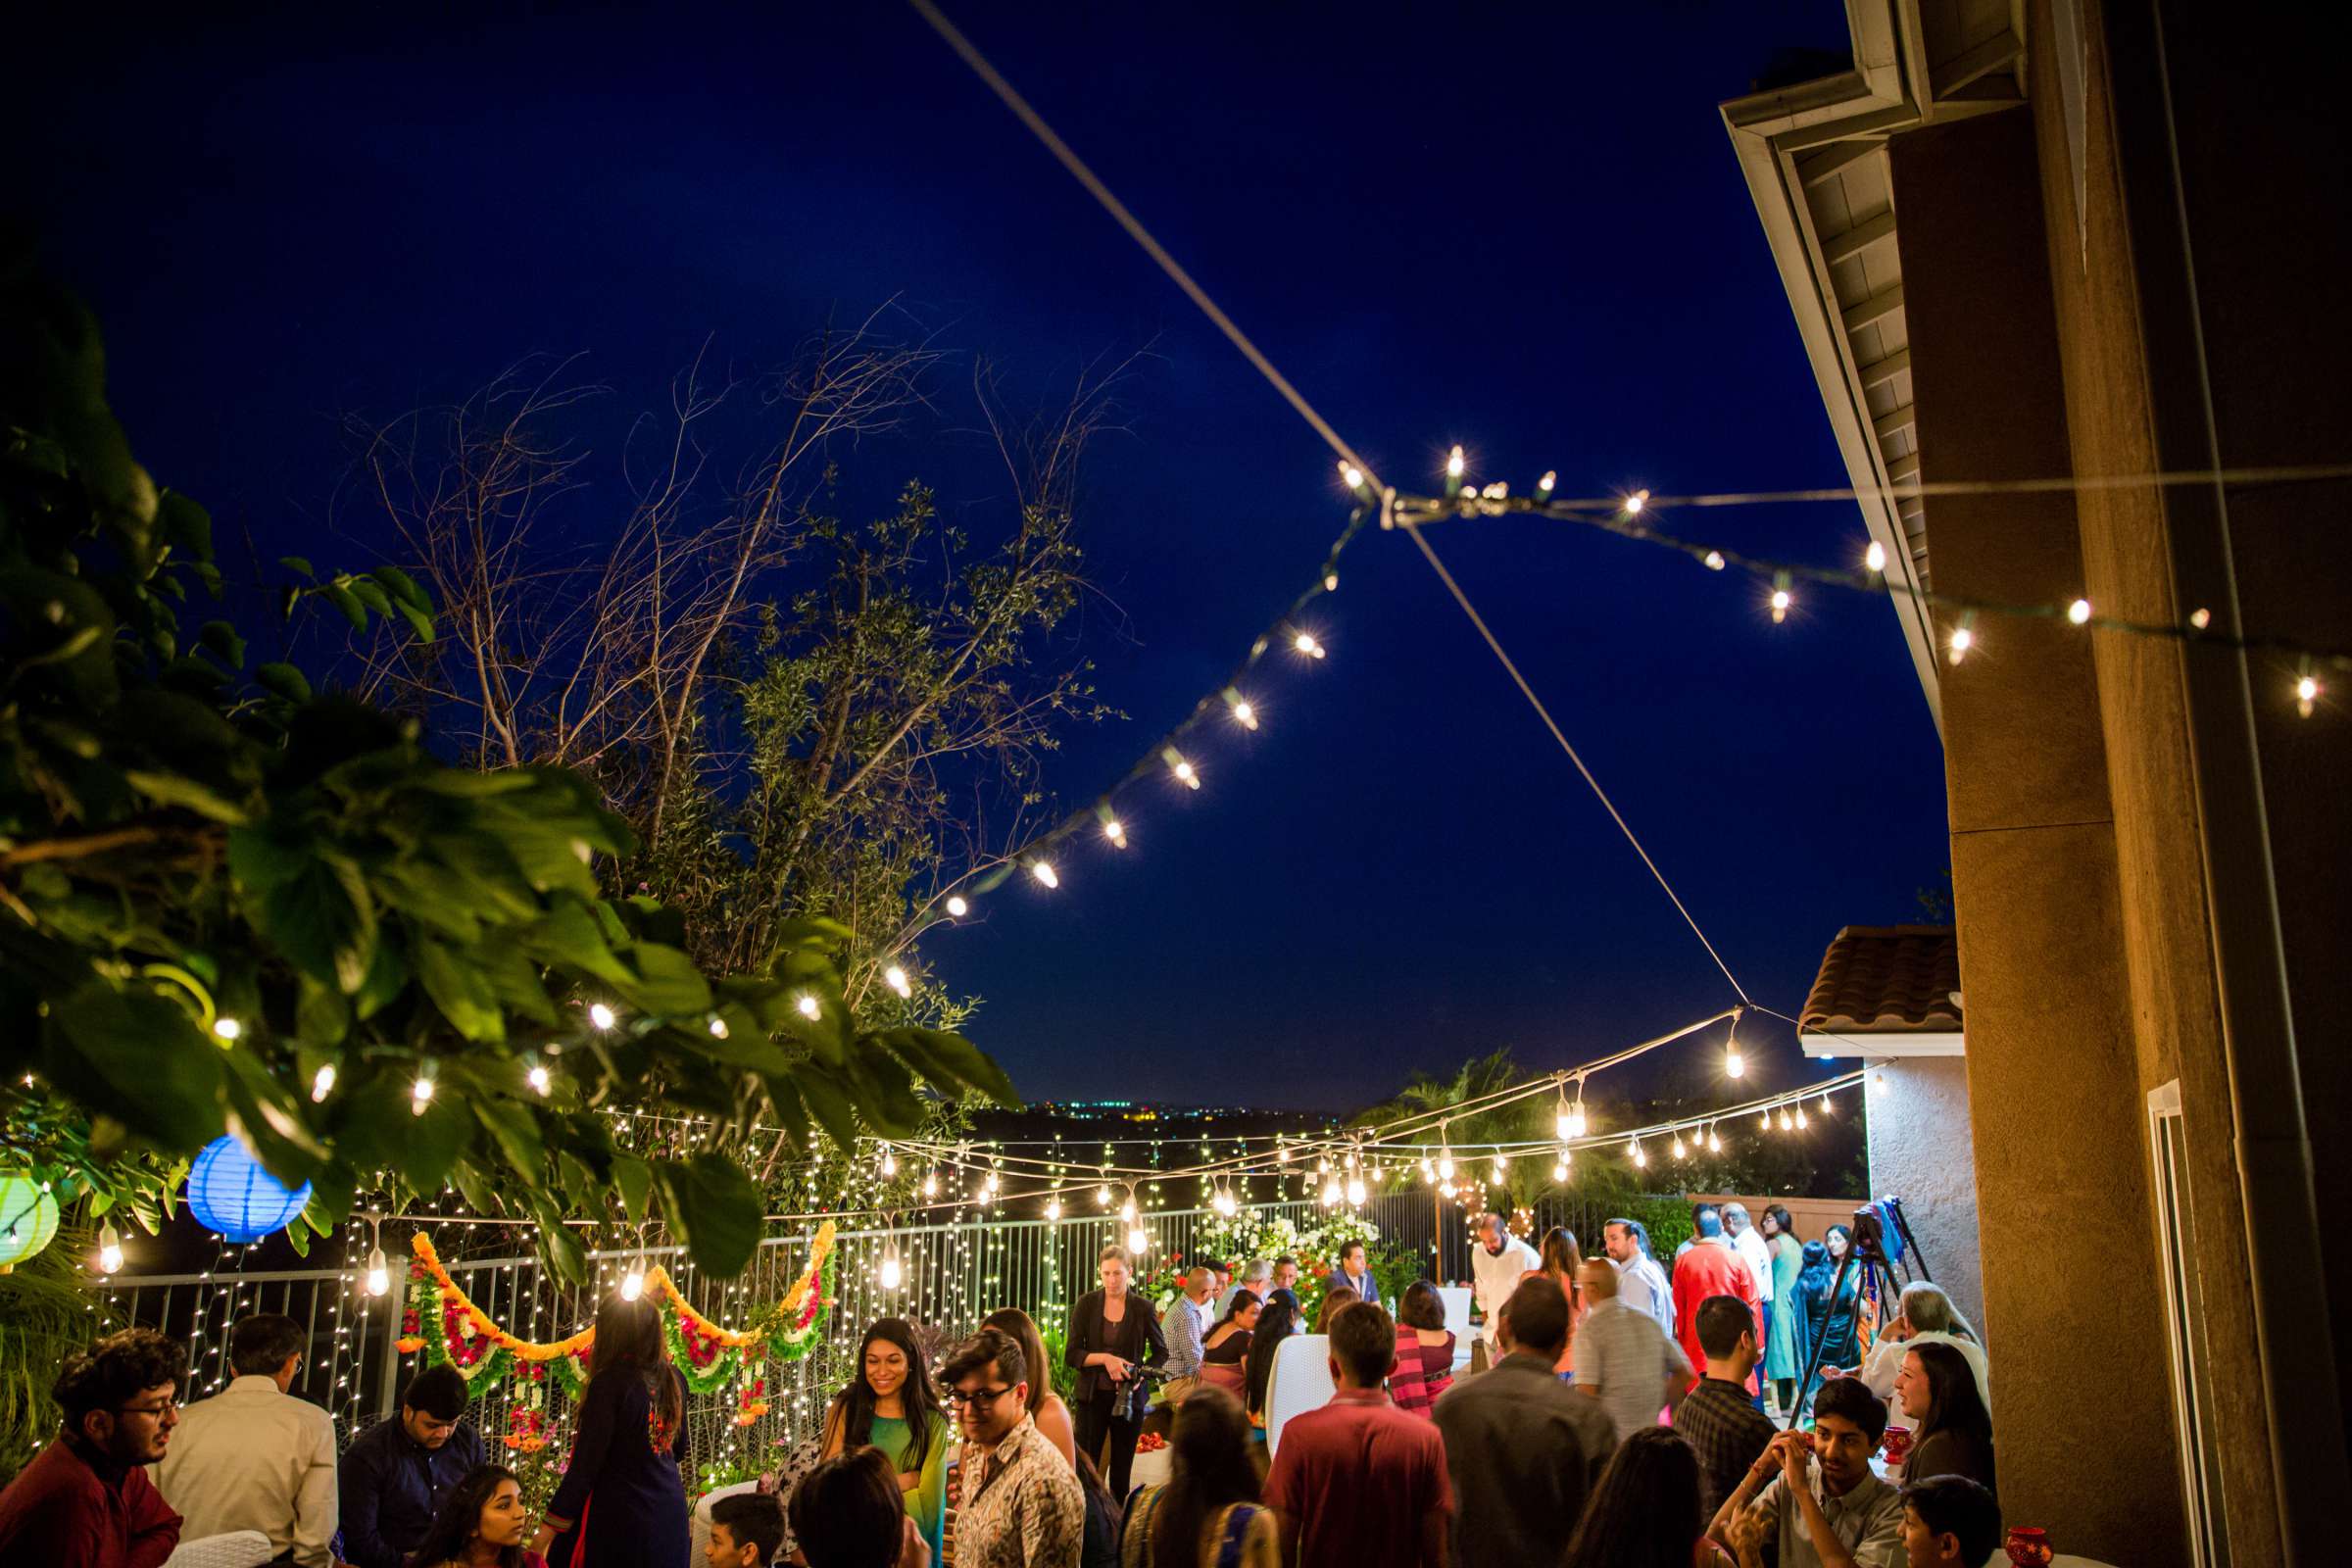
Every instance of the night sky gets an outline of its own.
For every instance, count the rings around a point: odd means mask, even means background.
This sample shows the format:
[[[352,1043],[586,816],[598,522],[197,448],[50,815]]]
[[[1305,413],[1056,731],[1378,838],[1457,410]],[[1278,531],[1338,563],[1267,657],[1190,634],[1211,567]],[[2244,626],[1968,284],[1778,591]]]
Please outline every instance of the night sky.
[[[848,508],[876,507],[917,473],[954,509],[1002,516],[1003,471],[968,428],[971,356],[1000,361],[1016,392],[1049,401],[1089,360],[1150,347],[1083,486],[1093,606],[1080,644],[1128,720],[1070,736],[1048,776],[1065,802],[1087,801],[1201,694],[1312,573],[1346,515],[1326,449],[910,11],[884,4],[789,17],[550,7],[491,24],[407,7],[221,24],[123,22],[17,56],[11,194],[109,332],[115,404],[149,469],[211,506],[225,546],[361,566],[387,546],[338,508],[353,454],[343,420],[458,399],[526,353],[571,354],[609,389],[586,428],[606,455],[702,343],[734,367],[776,365],[814,327],[891,299],[950,351],[937,418],[849,454]],[[1517,489],[1553,467],[1569,492],[1767,490],[1845,482],[1788,307],[1718,114],[1784,46],[1842,47],[1838,6],[1493,9],[1475,20],[1305,9],[949,7],[998,64],[1392,483],[1431,487],[1450,443]],[[949,983],[987,999],[970,1031],[1030,1095],[1345,1107],[1502,1044],[1532,1066],[1566,1066],[1727,1005],[1730,990],[1406,539],[1368,533],[1312,617],[1330,659],[1275,662],[1250,691],[1264,727],[1195,747],[1205,789],[1141,787],[1121,802],[1134,846],[1066,858],[1059,894],[1010,885],[924,954]],[[1758,1001],[1793,1013],[1838,926],[1911,920],[1948,863],[1940,750],[1892,613],[1881,599],[1816,589],[1776,628],[1748,581],[1567,525],[1516,520],[1447,524],[1430,537]],[[1850,505],[1669,514],[1663,524],[1745,550],[1846,564],[1864,541]],[[1778,1022],[1750,1032],[1757,1087],[1815,1076]]]

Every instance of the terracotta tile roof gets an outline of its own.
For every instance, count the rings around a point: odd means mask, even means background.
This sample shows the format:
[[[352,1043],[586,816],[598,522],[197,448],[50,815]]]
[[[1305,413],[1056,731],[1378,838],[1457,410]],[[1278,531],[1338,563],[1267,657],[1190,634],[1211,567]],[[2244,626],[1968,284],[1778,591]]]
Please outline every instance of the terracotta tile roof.
[[[1802,1013],[1802,1028],[1839,1032],[1957,1032],[1962,1028],[1959,966],[1955,930],[1949,926],[1844,927],[1831,944]]]

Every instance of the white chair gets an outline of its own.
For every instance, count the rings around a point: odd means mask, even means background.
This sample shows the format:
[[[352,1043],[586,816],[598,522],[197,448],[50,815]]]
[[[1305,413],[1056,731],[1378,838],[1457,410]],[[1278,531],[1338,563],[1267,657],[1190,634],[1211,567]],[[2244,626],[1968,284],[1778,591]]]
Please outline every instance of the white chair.
[[[1328,1403],[1336,1390],[1329,1368],[1329,1337],[1324,1335],[1294,1335],[1281,1342],[1275,1352],[1264,1407],[1267,1449],[1270,1457],[1277,1450],[1283,1426],[1292,1418]]]
[[[270,1538],[262,1532],[246,1530],[220,1534],[181,1543],[166,1561],[166,1568],[258,1568],[271,1561],[273,1554]]]
[[[689,1563],[703,1562],[710,1537],[713,1505],[719,1500],[728,1496],[756,1492],[760,1483],[754,1480],[715,1489],[700,1499],[694,1506],[690,1528],[691,1542]]]
[[[1444,1305],[1445,1327],[1455,1335],[1454,1372],[1458,1375],[1471,1359],[1472,1348],[1476,1334],[1471,1322],[1474,1295],[1471,1287],[1440,1286],[1436,1288]]]

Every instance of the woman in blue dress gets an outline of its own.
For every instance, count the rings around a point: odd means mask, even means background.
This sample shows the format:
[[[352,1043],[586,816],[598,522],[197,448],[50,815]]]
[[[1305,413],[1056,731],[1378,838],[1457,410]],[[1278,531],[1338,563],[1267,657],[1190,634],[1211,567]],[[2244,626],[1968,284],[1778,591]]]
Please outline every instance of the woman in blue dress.
[[[659,1311],[651,1299],[624,1300],[616,1295],[605,1298],[597,1316],[589,1380],[576,1410],[574,1442],[564,1480],[551,1500],[535,1545],[555,1568],[688,1568],[690,1524],[676,1448],[682,1434],[684,1381],[670,1364]]]
[[[908,1515],[928,1544],[935,1564],[942,1561],[949,1423],[910,1325],[897,1317],[874,1320],[860,1342],[858,1373],[831,1403],[824,1426],[823,1458],[870,1446],[881,1450],[891,1461]]]

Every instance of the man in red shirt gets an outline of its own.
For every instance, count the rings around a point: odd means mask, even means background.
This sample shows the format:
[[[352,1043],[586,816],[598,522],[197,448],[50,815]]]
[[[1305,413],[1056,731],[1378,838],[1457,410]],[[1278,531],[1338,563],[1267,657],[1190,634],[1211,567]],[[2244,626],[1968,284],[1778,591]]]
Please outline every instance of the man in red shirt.
[[[1762,1289],[1752,1270],[1725,1235],[1718,1209],[1702,1205],[1695,1214],[1696,1233],[1690,1248],[1677,1258],[1674,1274],[1675,1335],[1693,1367],[1705,1366],[1705,1351],[1696,1330],[1699,1307],[1713,1296],[1733,1295],[1747,1304],[1756,1321],[1762,1322]],[[1752,1371],[1747,1382],[1750,1395],[1760,1395],[1761,1385]]]
[[[131,1329],[104,1338],[67,1360],[51,1393],[66,1416],[62,1431],[0,1494],[0,1563],[73,1564],[77,1568],[159,1568],[178,1545],[181,1521],[149,1481],[145,1468],[161,1460],[179,1416],[176,1396],[187,1367],[181,1346],[150,1330]]]
[[[1396,1364],[1396,1330],[1387,1311],[1374,1302],[1346,1305],[1329,1323],[1330,1367],[1338,1391],[1324,1407],[1295,1417],[1284,1426],[1263,1496],[1280,1518],[1283,1561],[1291,1568],[1444,1568],[1453,1504],[1443,1439],[1434,1424],[1396,1409],[1382,1385]]]

